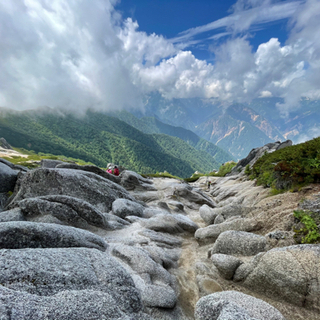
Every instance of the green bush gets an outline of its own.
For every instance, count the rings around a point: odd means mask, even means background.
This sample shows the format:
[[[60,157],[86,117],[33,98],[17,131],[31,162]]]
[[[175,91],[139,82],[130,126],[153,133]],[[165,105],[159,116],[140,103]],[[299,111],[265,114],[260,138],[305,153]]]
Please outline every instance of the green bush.
[[[297,229],[293,228],[296,234],[295,238],[297,242],[306,243],[308,244],[313,243],[319,243],[320,241],[320,235],[318,226],[320,223],[320,215],[314,212],[301,210],[298,210],[294,211],[294,217],[303,224],[303,228]]]
[[[220,166],[218,173],[212,175],[215,176],[223,177],[228,173],[230,173],[232,169],[236,166],[237,163],[233,161],[229,161],[231,162],[228,162]]]
[[[312,183],[320,182],[320,137],[301,144],[287,147],[276,151],[272,153],[267,153],[259,159],[257,161],[252,168],[252,177],[257,179],[257,184],[280,190],[289,190],[292,188],[300,187]]]

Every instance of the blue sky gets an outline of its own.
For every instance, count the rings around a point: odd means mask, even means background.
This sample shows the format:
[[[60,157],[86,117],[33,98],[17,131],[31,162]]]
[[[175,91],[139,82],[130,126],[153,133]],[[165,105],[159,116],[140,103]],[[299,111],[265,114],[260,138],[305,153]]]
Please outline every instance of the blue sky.
[[[284,103],[277,106],[284,116],[299,108],[301,98],[320,99],[320,0],[236,0],[232,1],[132,0],[54,0],[17,0],[0,2],[0,107],[27,109],[44,106],[61,107],[80,112],[88,108],[103,110],[143,108],[144,96],[158,91],[164,98],[198,98],[221,102],[226,105],[235,102],[248,102],[259,97],[283,97]]]
[[[184,32],[190,29],[206,25],[232,15],[234,10],[233,6],[236,2],[233,0],[216,1],[218,0],[196,0],[192,1],[188,0],[155,0],[151,1],[145,0],[123,0],[115,6],[122,14],[124,18],[130,17],[139,23],[139,30],[144,31],[149,34],[155,33],[161,35],[170,40],[177,38]],[[277,38],[283,45],[287,39],[289,29],[287,25],[291,15],[285,16],[284,18],[272,20],[262,25],[256,26],[249,30],[249,40],[255,51],[260,44],[266,42],[271,38]],[[216,46],[227,38],[232,36],[231,34],[223,36],[227,28],[219,28],[195,35],[194,40],[201,42],[183,48],[187,50],[191,50],[198,59],[204,59],[208,61],[214,61],[214,56],[210,49],[211,46]],[[218,39],[211,39],[215,36]]]

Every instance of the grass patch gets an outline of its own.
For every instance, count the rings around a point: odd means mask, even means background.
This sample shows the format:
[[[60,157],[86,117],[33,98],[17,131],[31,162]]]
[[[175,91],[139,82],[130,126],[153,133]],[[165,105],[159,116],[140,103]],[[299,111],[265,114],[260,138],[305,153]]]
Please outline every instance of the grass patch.
[[[320,243],[320,234],[319,230],[318,225],[320,225],[320,214],[311,211],[297,210],[295,211],[294,212],[294,216],[302,225],[302,227],[298,228],[294,228],[295,235],[294,237],[297,243],[309,244],[316,243]]]
[[[81,165],[95,165],[89,162],[86,162],[80,159],[76,159],[68,157],[66,157],[62,155],[56,155],[40,153],[37,154],[33,152],[35,151],[30,151],[23,149],[19,149],[15,148],[15,150],[29,156],[25,157],[19,156],[5,157],[2,158],[16,165],[20,165],[26,167],[30,169],[34,169],[35,168],[40,167],[40,163],[42,159],[59,160],[65,162],[71,163],[75,163]]]
[[[177,179],[182,180],[182,178],[169,174],[171,173],[165,172],[159,172],[161,173],[149,174],[141,174],[142,177],[147,178],[153,177],[160,178],[166,178]]]

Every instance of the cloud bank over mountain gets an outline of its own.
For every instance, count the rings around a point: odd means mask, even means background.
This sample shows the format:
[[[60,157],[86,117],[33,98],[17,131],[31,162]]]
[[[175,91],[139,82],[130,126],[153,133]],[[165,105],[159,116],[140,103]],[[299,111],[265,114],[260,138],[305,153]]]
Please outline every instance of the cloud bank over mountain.
[[[304,96],[314,99],[320,99],[320,39],[317,35],[320,24],[320,0],[294,1],[240,0],[233,6],[230,15],[206,25],[187,30],[173,39],[166,39],[163,35],[149,34],[139,30],[139,21],[123,18],[116,8],[117,2],[112,0],[79,1],[75,0],[19,0],[0,2],[0,70],[0,106],[18,109],[26,109],[40,106],[59,107],[77,110],[83,110],[89,107],[99,110],[142,108],[143,94],[158,91],[166,98],[216,98],[227,103],[234,101],[242,102],[263,96],[280,96],[286,100],[279,108],[284,115],[299,106],[299,97]],[[250,43],[251,32],[280,19],[289,19],[288,27],[289,35],[287,42],[282,46],[277,38],[272,38],[254,50]],[[211,28],[221,32],[211,38],[223,40],[218,44],[212,40],[211,49],[215,57],[214,64],[196,58],[187,48],[190,44],[204,41],[197,37]]]

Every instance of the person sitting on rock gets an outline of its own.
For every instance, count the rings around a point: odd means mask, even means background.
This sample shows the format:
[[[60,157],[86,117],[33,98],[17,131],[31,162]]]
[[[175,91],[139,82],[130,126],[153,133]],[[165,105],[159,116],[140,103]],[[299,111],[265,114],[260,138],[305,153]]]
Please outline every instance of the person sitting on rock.
[[[113,174],[112,169],[110,165],[107,170],[108,173],[112,174],[112,172]]]
[[[116,165],[114,168],[114,173],[113,171],[114,175],[119,176],[119,172],[120,173],[118,168]]]

